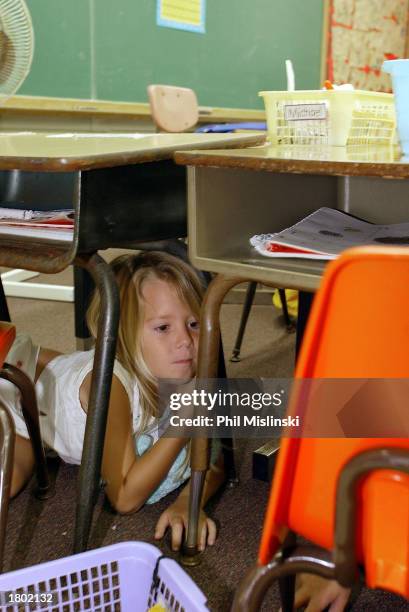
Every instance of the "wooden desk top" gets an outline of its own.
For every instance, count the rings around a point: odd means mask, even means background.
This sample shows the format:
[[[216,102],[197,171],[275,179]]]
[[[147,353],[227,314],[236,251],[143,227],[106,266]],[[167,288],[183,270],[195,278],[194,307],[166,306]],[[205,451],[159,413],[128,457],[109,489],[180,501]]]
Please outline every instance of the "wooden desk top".
[[[409,178],[409,158],[402,157],[398,147],[357,145],[349,147],[341,147],[329,146],[315,147],[303,145],[281,146],[262,145],[245,149],[226,149],[219,151],[195,151],[191,150],[175,154],[175,161],[181,165],[202,166],[211,166],[260,170],[278,173],[291,173],[302,174],[351,176],[355,175],[368,176],[396,179],[404,179]]]
[[[176,150],[208,148],[245,146],[264,142],[264,135],[256,134],[199,134],[193,133],[171,134],[149,134],[127,133],[122,134],[102,133],[71,133],[8,132],[0,134],[0,170],[16,169],[34,171],[71,171],[118,166],[166,159],[170,159]]]

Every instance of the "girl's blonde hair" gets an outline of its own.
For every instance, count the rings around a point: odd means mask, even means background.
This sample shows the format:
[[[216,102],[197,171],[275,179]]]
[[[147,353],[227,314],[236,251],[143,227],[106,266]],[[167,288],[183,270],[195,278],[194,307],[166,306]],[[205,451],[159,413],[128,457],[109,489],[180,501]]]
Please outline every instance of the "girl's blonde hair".
[[[143,433],[152,417],[158,417],[158,385],[157,381],[148,367],[143,356],[141,339],[144,316],[143,283],[150,279],[158,279],[166,282],[174,287],[179,297],[199,320],[200,308],[204,289],[193,269],[182,260],[167,253],[156,251],[120,256],[110,263],[119,287],[120,305],[120,318],[116,354],[116,358],[127,371],[137,379],[140,393],[141,413],[141,421],[139,433]],[[95,291],[87,312],[87,322],[91,335],[96,338],[100,304],[99,292]]]

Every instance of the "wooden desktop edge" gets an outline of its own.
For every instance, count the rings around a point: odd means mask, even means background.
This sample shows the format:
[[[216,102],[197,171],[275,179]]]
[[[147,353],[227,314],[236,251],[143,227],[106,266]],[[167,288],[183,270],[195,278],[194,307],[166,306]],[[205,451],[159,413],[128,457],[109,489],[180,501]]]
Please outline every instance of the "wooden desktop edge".
[[[276,157],[267,157],[263,154],[250,156],[243,149],[243,156],[239,153],[229,156],[228,150],[224,149],[222,155],[217,151],[177,151],[174,157],[176,163],[182,165],[205,167],[215,167],[238,168],[279,173],[286,173],[345,176],[370,176],[388,179],[409,179],[409,163],[401,162],[357,162],[322,160],[283,159]]]
[[[175,151],[175,146],[170,148],[165,146],[161,149],[157,147],[153,150],[116,152],[106,154],[64,157],[56,157],[4,156],[0,155],[0,170],[13,170],[17,169],[28,171],[67,172],[79,170],[88,170],[100,168],[105,168],[172,159]],[[241,148],[264,143],[266,137],[262,134],[255,134],[252,138],[250,134],[245,134],[242,141],[239,137],[236,142],[228,143],[229,148]],[[203,143],[203,148],[214,149],[216,143],[212,142]],[[219,142],[218,147],[225,147],[226,143]],[[192,145],[180,145],[181,149]]]
[[[33,96],[22,96],[18,95],[10,98],[4,102],[0,108],[0,114],[15,115],[31,113],[36,115],[71,116],[113,116],[130,119],[150,119],[151,115],[148,103],[95,100]],[[265,111],[254,109],[230,108],[199,106],[199,123],[205,123],[233,121],[265,121]]]

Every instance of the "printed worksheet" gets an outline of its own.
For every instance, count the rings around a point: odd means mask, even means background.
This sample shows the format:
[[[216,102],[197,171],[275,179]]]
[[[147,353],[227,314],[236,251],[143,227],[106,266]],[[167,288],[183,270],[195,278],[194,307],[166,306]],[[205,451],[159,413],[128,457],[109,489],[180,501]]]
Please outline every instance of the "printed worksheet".
[[[394,245],[409,246],[409,222],[385,225],[373,224],[356,218],[341,211],[326,207],[322,207],[294,225],[280,232],[253,236],[250,240],[251,245],[261,254],[270,257],[297,257],[328,260],[336,258],[344,250],[355,246],[366,245]]]

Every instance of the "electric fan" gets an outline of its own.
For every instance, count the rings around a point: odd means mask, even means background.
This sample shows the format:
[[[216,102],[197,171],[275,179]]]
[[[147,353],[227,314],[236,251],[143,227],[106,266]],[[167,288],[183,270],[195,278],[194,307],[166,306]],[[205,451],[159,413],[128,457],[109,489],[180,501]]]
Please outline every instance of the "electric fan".
[[[28,74],[32,61],[34,45],[34,36],[30,14],[24,0],[0,0],[0,103],[4,101],[16,92]]]

